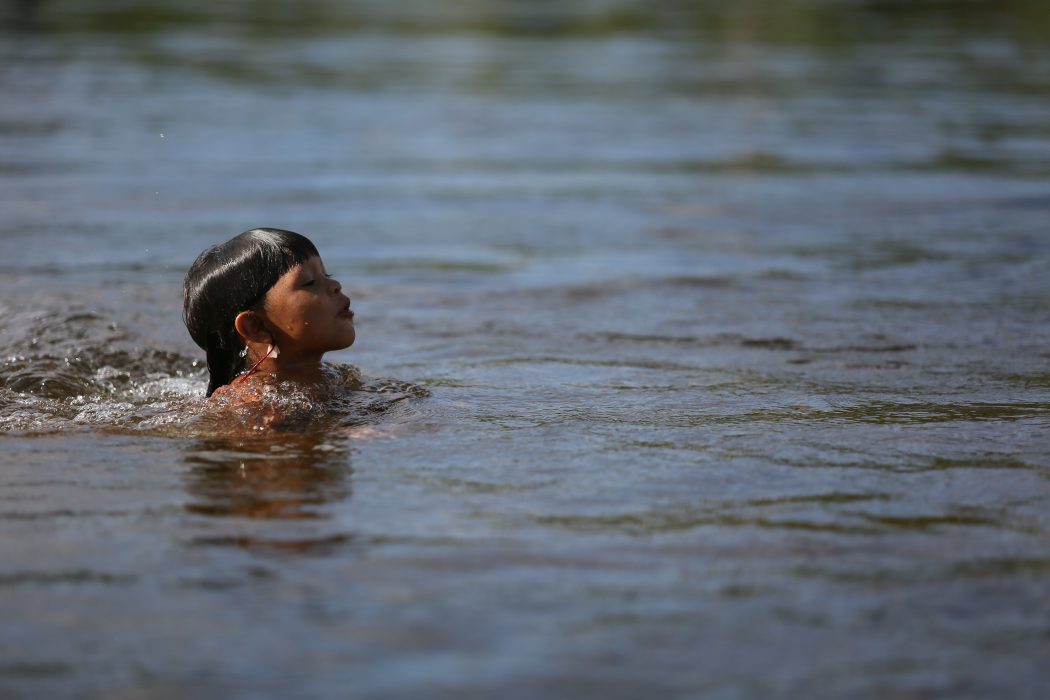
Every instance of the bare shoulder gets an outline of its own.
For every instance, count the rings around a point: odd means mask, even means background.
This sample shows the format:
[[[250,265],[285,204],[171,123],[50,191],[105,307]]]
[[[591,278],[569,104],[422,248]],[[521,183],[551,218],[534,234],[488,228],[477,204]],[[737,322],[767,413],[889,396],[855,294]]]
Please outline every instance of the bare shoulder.
[[[210,412],[224,418],[234,418],[234,427],[262,430],[278,427],[285,417],[275,386],[268,382],[258,381],[236,381],[216,389],[209,399],[208,406]]]

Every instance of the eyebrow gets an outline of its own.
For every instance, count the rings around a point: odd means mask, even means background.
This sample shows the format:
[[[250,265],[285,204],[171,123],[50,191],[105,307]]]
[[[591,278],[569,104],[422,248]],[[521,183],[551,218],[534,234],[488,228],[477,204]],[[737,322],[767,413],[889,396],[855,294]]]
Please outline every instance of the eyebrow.
[[[299,265],[299,271],[297,275],[297,284],[303,284],[311,281],[315,281],[315,274],[311,271],[308,270],[306,264]],[[322,275],[326,277],[331,277],[322,263],[321,270]]]

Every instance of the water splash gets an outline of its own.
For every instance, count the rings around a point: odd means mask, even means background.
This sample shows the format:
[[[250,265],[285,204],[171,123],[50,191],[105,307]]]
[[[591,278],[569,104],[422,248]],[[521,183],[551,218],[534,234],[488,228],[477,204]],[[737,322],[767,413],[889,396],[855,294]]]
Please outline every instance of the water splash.
[[[7,323],[0,335],[0,433],[50,433],[73,429],[133,430],[186,435],[214,434],[228,427],[229,412],[223,402],[203,399],[208,376],[202,361],[149,346],[147,342],[100,313],[78,310],[59,313],[52,310],[17,311],[4,307]],[[347,365],[326,365],[326,383],[322,391],[305,391],[293,386],[275,384],[268,403],[288,419],[281,422],[283,427],[298,428],[319,419],[333,426],[352,426],[371,422],[406,399],[427,396],[427,390],[408,382],[364,378],[357,368]],[[258,427],[251,415],[232,413],[246,428]]]

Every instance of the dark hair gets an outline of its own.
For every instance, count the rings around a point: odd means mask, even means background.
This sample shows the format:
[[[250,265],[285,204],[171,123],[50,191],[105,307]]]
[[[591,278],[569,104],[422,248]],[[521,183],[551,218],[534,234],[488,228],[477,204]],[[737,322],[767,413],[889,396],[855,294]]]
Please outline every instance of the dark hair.
[[[224,243],[207,249],[199,255],[188,271],[184,283],[183,319],[194,342],[206,352],[210,378],[206,395],[210,396],[217,388],[229,383],[244,367],[245,359],[239,355],[245,346],[234,325],[237,315],[258,305],[280,277],[294,267],[319,254],[315,246],[304,236],[287,230],[268,228],[256,228],[244,232]]]

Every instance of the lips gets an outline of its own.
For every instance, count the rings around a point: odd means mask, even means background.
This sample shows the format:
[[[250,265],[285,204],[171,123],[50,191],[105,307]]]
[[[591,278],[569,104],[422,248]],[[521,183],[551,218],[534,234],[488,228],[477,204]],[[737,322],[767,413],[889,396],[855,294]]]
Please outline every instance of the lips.
[[[338,316],[353,319],[355,314],[350,308],[350,304],[348,301],[347,304],[339,311]]]

